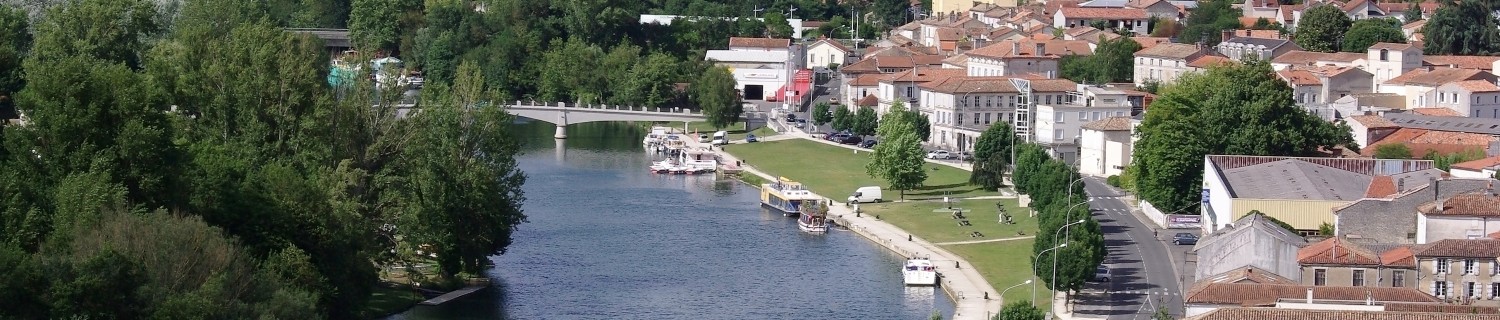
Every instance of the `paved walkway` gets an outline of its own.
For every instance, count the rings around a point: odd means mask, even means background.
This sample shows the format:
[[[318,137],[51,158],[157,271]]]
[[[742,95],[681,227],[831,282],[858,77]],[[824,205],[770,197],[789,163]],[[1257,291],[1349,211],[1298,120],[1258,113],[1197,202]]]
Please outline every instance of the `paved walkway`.
[[[910,234],[895,226],[870,216],[859,215],[841,203],[835,202],[829,209],[829,215],[839,224],[905,257],[920,257],[932,259],[936,265],[940,274],[941,286],[955,302],[955,311],[952,319],[965,319],[988,320],[989,316],[998,313],[1003,306],[1003,301],[996,291],[976,270],[960,257],[942,248],[938,245],[917,237],[908,238]],[[755,174],[769,181],[774,181],[776,177],[761,171],[749,165],[743,165],[744,173]],[[739,158],[715,148],[723,163],[739,162]],[[801,133],[783,132],[779,137]],[[702,147],[699,143],[690,142],[689,146]],[[899,270],[899,266],[891,266],[891,270]]]
[[[948,242],[934,243],[940,245],[951,245],[974,244],[996,242],[1017,240],[1028,239],[1032,239],[1036,236],[1020,236],[1022,237],[1017,237],[994,239],[980,240],[962,241]]]

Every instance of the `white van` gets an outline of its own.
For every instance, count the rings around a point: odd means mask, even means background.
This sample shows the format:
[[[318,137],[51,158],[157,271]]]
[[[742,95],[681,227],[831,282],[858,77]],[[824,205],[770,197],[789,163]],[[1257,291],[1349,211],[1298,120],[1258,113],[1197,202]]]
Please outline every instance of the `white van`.
[[[727,131],[718,131],[713,134],[711,142],[714,145],[725,145],[729,144],[727,137]]]
[[[882,202],[882,192],[879,186],[867,186],[858,188],[848,199],[847,203],[857,203]]]

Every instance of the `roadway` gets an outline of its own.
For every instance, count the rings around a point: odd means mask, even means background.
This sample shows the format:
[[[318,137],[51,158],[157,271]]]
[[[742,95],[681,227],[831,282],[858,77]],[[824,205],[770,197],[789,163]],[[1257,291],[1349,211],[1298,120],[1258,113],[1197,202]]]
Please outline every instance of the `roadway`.
[[[1074,314],[1078,316],[1114,319],[1150,319],[1158,307],[1165,305],[1176,318],[1183,317],[1183,299],[1181,283],[1185,282],[1183,276],[1191,277],[1191,273],[1186,271],[1186,251],[1191,246],[1171,244],[1172,235],[1183,230],[1160,229],[1146,223],[1141,215],[1134,213],[1132,207],[1121,198],[1125,193],[1107,185],[1103,178],[1087,177],[1083,181],[1094,217],[1100,224],[1108,254],[1105,264],[1112,267],[1112,280],[1107,283],[1091,283],[1075,297]]]

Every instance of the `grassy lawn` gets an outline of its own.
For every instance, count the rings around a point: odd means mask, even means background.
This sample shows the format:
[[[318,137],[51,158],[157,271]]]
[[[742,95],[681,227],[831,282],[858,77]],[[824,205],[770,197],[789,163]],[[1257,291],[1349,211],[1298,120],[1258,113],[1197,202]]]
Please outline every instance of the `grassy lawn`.
[[[786,177],[802,183],[816,193],[839,200],[862,186],[882,186],[886,202],[900,199],[899,191],[889,189],[888,184],[866,174],[865,167],[871,154],[864,151],[856,153],[852,150],[803,139],[788,140],[748,144],[735,144],[724,147],[727,151],[751,165],[770,174]],[[952,167],[930,163],[925,165],[929,172],[923,188],[916,190],[908,190],[905,196],[907,200],[940,199],[944,196],[957,197],[991,196],[999,194],[994,191],[987,191],[967,184],[970,172]]]
[[[1037,229],[1037,219],[1029,216],[1028,209],[1019,207],[1016,199],[999,199],[995,200],[962,200],[955,203],[954,208],[963,209],[965,217],[973,226],[959,226],[957,220],[952,218],[952,214],[940,200],[922,201],[913,201],[898,203],[862,204],[860,209],[867,214],[877,215],[883,220],[934,243],[1007,238],[1022,236],[1017,233],[1022,232],[1027,236],[1034,235]],[[994,206],[997,201],[1003,203],[1015,224],[1000,224],[998,212]],[[971,237],[971,232],[980,232],[985,237],[979,238]]]
[[[382,284],[374,287],[369,301],[362,312],[361,317],[368,319],[379,318],[408,309],[420,302],[426,299],[422,296],[407,288]]]
[[[1002,291],[1032,278],[1031,265],[1032,239],[975,244],[947,245],[944,248],[962,257],[973,265],[995,290]],[[1009,290],[1005,295],[1005,302],[1026,301],[1031,298],[1031,285],[1027,284]],[[1050,294],[1045,285],[1037,283],[1037,306],[1047,311],[1050,301]]]

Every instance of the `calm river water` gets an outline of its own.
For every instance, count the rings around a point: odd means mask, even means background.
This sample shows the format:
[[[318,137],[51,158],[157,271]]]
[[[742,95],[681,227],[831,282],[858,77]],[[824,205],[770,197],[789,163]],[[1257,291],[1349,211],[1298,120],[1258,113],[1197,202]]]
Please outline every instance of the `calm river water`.
[[[507,253],[493,258],[497,267],[488,272],[494,287],[440,306],[418,306],[390,319],[927,319],[935,310],[950,318],[954,306],[942,291],[931,288],[904,288],[898,269],[903,260],[852,232],[835,230],[825,235],[810,235],[797,230],[795,219],[761,209],[756,189],[738,182],[716,180],[711,176],[655,175],[644,170],[654,159],[639,146],[644,130],[625,123],[593,123],[570,126],[567,141],[554,142],[552,124],[533,122],[516,125],[515,132],[525,137],[526,151],[518,160],[527,175],[525,211],[529,218],[516,233]]]

